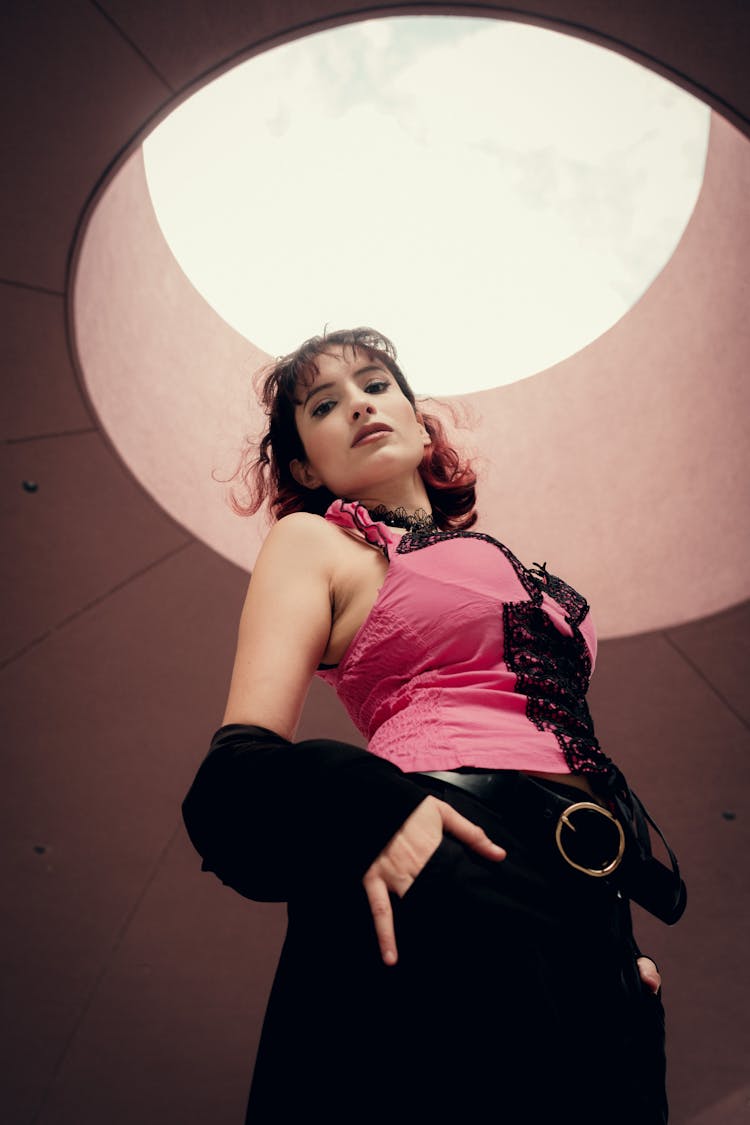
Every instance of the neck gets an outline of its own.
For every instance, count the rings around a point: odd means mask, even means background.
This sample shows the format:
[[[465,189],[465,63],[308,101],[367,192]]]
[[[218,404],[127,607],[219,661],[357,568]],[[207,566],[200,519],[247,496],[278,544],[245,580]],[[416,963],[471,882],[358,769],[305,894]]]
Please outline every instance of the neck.
[[[408,514],[414,514],[419,508],[430,515],[432,508],[422,478],[417,474],[416,479],[396,487],[378,487],[377,493],[362,495],[355,497],[369,510],[381,507],[387,511],[403,510]]]

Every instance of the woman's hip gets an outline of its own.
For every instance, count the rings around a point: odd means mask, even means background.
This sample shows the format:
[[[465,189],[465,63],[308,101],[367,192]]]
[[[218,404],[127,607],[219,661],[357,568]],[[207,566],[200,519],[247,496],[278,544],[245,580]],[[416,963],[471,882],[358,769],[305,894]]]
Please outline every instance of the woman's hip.
[[[452,805],[468,819],[482,827],[492,840],[506,848],[507,858],[500,862],[486,860],[447,833],[438,851],[416,879],[406,898],[427,890],[438,879],[444,892],[454,891],[462,897],[478,895],[510,909],[519,925],[540,923],[556,932],[613,928],[618,939],[623,921],[629,924],[629,915],[614,877],[621,856],[623,836],[620,825],[609,812],[578,789],[546,781],[543,785],[515,771],[463,771],[459,774],[410,774],[410,778],[431,794]]]
[[[588,877],[562,863],[546,848],[537,826],[510,810],[490,808],[476,798],[429,777],[422,780],[425,791],[446,800],[508,850],[505,861],[488,861],[448,833],[403,898],[391,895],[399,957],[395,967],[382,964],[367,899],[361,886],[351,887],[314,904],[290,903],[290,931],[273,1007],[283,1009],[284,1038],[293,1026],[295,1048],[287,1037],[283,1054],[305,1068],[309,1082],[325,1080],[327,1060],[337,1059],[335,1085],[346,1075],[342,1107],[366,1081],[374,1058],[381,1072],[408,1073],[415,1108],[428,1106],[435,1120],[449,1120],[457,1112],[503,1111],[508,1123],[544,1119],[553,1112],[557,1120],[659,1125],[666,1120],[663,1077],[663,1013],[659,1000],[646,995],[638,980],[631,940],[629,905],[606,880]],[[571,1117],[560,1116],[559,1083],[585,1092],[585,1101],[570,1101]],[[602,1115],[601,1099],[619,1097],[624,1115],[613,1105]],[[387,1104],[391,1120],[398,1120],[398,1104]]]

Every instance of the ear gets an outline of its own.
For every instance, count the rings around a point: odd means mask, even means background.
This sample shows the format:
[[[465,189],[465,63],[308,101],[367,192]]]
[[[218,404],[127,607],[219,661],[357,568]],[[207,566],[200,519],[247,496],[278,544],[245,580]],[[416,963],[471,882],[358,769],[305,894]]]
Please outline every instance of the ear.
[[[297,483],[308,489],[313,490],[319,487],[323,484],[322,480],[318,477],[306,461],[295,459],[290,462],[289,467],[291,474]]]
[[[430,435],[425,426],[423,416],[419,411],[415,411],[415,415],[422,433],[423,445],[425,447],[430,446],[432,442]]]

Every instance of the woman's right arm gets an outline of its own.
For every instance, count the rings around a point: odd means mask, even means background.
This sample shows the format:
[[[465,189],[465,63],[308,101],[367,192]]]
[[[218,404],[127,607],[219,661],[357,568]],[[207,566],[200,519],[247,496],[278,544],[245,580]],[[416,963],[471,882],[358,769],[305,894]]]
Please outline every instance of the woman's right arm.
[[[189,836],[203,859],[203,866],[247,898],[282,901],[303,890],[309,893],[316,883],[360,879],[426,795],[395,766],[354,745],[322,739],[292,742],[311,677],[326,647],[331,625],[333,556],[337,545],[330,527],[314,516],[299,514],[280,521],[269,534],[255,568],[241,618],[236,659],[224,720],[182,806]]]
[[[319,517],[297,512],[275,524],[264,543],[254,569],[240,620],[236,655],[223,724],[255,724],[268,728],[289,739],[293,738],[312,676],[326,648],[332,624],[333,585],[332,530]]]

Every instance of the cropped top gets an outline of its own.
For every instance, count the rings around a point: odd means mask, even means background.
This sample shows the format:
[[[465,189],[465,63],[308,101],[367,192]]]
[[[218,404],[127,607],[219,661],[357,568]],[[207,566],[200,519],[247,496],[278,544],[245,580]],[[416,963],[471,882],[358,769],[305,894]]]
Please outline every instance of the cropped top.
[[[337,666],[320,668],[317,674],[334,688],[357,728],[368,739],[368,749],[406,772],[455,769],[462,766],[567,773],[606,773],[611,763],[598,744],[585,697],[596,655],[596,638],[586,599],[543,565],[527,569],[505,545],[487,534],[467,531],[398,532],[372,519],[362,503],[336,500],[324,518],[382,551],[390,566],[373,607]]]

